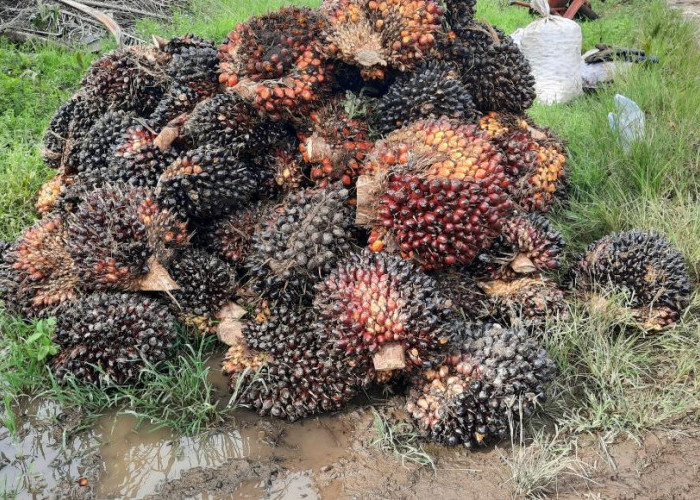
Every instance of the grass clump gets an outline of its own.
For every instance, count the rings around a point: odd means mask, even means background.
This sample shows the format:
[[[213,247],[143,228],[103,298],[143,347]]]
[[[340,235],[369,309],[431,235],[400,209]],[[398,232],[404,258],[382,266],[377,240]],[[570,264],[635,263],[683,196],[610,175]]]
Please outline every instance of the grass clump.
[[[377,411],[373,409],[375,431],[377,436],[371,445],[385,452],[391,453],[400,459],[402,465],[404,466],[408,463],[413,463],[422,466],[429,466],[435,470],[435,464],[433,459],[425,450],[421,442],[421,438],[412,425],[407,422],[398,422],[394,423],[390,422]]]

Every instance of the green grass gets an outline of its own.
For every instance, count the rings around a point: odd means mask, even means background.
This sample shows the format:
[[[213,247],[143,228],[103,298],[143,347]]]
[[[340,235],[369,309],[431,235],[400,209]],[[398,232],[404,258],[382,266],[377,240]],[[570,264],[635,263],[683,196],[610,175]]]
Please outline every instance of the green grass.
[[[383,451],[392,454],[398,458],[404,467],[408,463],[423,466],[429,466],[435,470],[435,464],[433,458],[424,450],[420,436],[412,425],[406,422],[391,422],[377,411],[373,407],[374,425],[376,436],[371,445],[378,448]]]
[[[662,230],[683,252],[696,282],[700,272],[700,205],[698,199],[700,172],[700,56],[692,27],[661,0],[610,0],[593,4],[603,16],[600,21],[582,23],[585,50],[600,42],[641,47],[660,58],[659,65],[636,66],[609,86],[566,105],[547,107],[535,105],[530,113],[537,123],[549,127],[568,142],[571,186],[570,203],[555,210],[552,218],[569,239],[571,255],[605,233],[634,227]],[[638,433],[650,428],[670,425],[697,412],[699,399],[700,333],[698,298],[679,326],[661,335],[642,335],[624,316],[605,310],[591,313],[575,303],[570,319],[552,324],[544,341],[559,365],[562,372],[544,410],[567,432]],[[56,108],[71,95],[95,55],[43,45],[16,47],[0,40],[0,239],[12,239],[34,220],[33,199],[41,184],[53,174],[40,162],[40,138]],[[1,315],[0,320],[0,381],[11,395],[42,390],[68,407],[81,407],[93,415],[116,403],[145,419],[195,432],[219,417],[211,386],[206,381],[208,351],[197,344],[185,351],[183,363],[146,372],[150,384],[143,391],[95,391],[76,384],[58,387],[37,355],[51,345],[45,342],[47,325],[20,321]],[[194,0],[192,14],[176,13],[168,26],[145,21],[140,26],[143,37],[191,32],[219,40],[236,24],[249,16],[285,5],[285,1]],[[647,114],[647,137],[626,155],[607,126],[607,113],[613,109],[613,96],[619,92],[635,100]],[[477,15],[509,31],[535,20],[526,9],[502,6],[498,0],[480,0]],[[411,434],[379,421],[379,446],[397,450],[397,434],[415,443]],[[32,342],[26,342],[39,330],[45,331]],[[317,1],[295,3],[316,6]]]

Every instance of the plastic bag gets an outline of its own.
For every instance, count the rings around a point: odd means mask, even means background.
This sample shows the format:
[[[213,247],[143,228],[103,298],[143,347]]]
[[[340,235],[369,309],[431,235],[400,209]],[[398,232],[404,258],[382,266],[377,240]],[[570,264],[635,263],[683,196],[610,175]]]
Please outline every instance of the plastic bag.
[[[531,23],[523,29],[520,45],[523,53],[530,63],[535,81],[535,88],[538,100],[545,104],[563,103],[582,95],[582,61],[581,57],[582,35],[579,25],[574,21],[558,16],[550,16],[548,0],[533,0],[532,7],[545,17]]]
[[[624,151],[629,153],[633,144],[642,139],[645,135],[645,117],[643,112],[634,101],[620,94],[616,94],[614,98],[615,106],[615,111],[608,114],[608,118],[610,129],[618,134],[618,140]]]

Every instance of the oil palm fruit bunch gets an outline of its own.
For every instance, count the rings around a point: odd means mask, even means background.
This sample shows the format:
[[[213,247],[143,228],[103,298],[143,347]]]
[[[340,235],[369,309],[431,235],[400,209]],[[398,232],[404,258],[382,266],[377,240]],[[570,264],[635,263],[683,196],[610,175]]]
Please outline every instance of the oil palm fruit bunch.
[[[64,308],[58,317],[53,341],[59,346],[59,353],[51,361],[51,366],[59,381],[63,382],[71,376],[81,382],[123,385],[137,382],[144,367],[166,360],[175,340],[176,332],[176,323],[167,306],[158,300],[141,294],[96,292],[74,301]]]
[[[35,205],[35,210],[40,214],[46,214],[51,212],[55,207],[68,188],[73,185],[75,179],[60,172],[43,185],[38,193]]]
[[[519,422],[522,417],[529,417],[544,398],[547,384],[553,380],[556,372],[556,366],[544,350],[522,330],[507,329],[495,324],[487,324],[479,327],[469,328],[463,326],[459,328],[461,336],[456,342],[454,351],[446,356],[436,358],[431,368],[415,376],[407,399],[406,408],[421,433],[435,442],[451,446],[462,444],[471,450],[506,438],[510,433],[510,424]]]
[[[566,244],[562,236],[545,217],[537,213],[519,213],[504,219],[500,234],[491,247],[480,254],[477,262],[474,266],[474,271],[480,278],[493,279],[509,279],[519,276],[555,271],[561,267],[562,254]]]
[[[352,250],[353,213],[348,203],[349,191],[341,186],[336,185],[324,190],[308,189],[289,194],[268,220],[264,221],[259,230],[253,237],[252,250],[245,264],[253,289],[263,297],[286,302],[310,302],[313,296],[313,285],[334,268],[338,261]]]
[[[244,77],[255,81],[272,80],[283,77],[296,65],[298,59],[318,38],[326,22],[317,11],[303,7],[283,7],[277,11],[250,18],[247,22],[238,24],[234,30],[229,33],[225,42],[219,49],[220,66],[219,71],[220,82],[229,87],[235,87]]]
[[[243,207],[255,196],[262,181],[261,173],[241,160],[235,151],[216,147],[204,146],[183,152],[171,165],[166,168],[159,180],[155,191],[159,204],[179,214],[184,218],[198,218],[205,219],[220,216]]]
[[[53,117],[43,139],[42,157],[47,165],[52,168],[64,170],[67,174],[74,174],[78,159],[80,148],[84,138],[98,119],[103,115],[96,97],[87,97],[84,92],[79,92],[59,108]]]
[[[176,248],[188,243],[187,226],[169,211],[161,207],[147,190],[120,185],[114,185],[94,190],[86,194],[73,213],[68,215],[67,248],[75,264],[81,287],[87,290],[127,290],[133,288],[150,271],[149,262],[153,258],[162,265],[167,264]]]
[[[378,101],[373,110],[373,128],[383,135],[410,124],[415,121],[445,117],[467,122],[475,121],[477,114],[471,96],[462,82],[457,67],[447,62],[431,60],[423,63],[413,72],[400,75],[389,87],[387,91]]]
[[[167,69],[168,75],[172,85],[184,87],[194,92],[198,101],[212,96],[218,92],[218,67],[219,63],[217,46],[212,42],[191,34],[187,34],[169,40],[162,50],[171,56]]]
[[[501,156],[485,135],[474,126],[441,119],[415,122],[411,126],[395,131],[377,145],[365,169],[385,176],[383,193],[378,202],[377,216],[379,223],[369,238],[369,247],[375,251],[383,250],[387,244],[386,239],[393,239],[404,257],[417,259],[424,269],[437,269],[457,263],[470,263],[482,249],[488,248],[500,232],[502,221],[512,210],[512,203],[507,194],[509,183],[501,163]]]
[[[545,326],[548,319],[558,316],[566,317],[568,313],[564,299],[564,293],[553,280],[536,275],[506,280],[497,280],[485,282],[479,282],[479,286],[484,292],[487,298],[482,303],[486,309],[490,318],[511,326],[523,328],[530,330],[540,330]]]
[[[502,154],[507,174],[511,177],[511,196],[519,207],[525,211],[547,212],[556,200],[565,197],[567,185],[566,157],[563,144],[547,129],[537,128],[525,117],[508,113],[492,112],[480,118],[479,127],[490,135]]]
[[[595,293],[600,290],[627,294],[633,314],[643,323],[644,328],[650,330],[658,330],[675,323],[690,301],[691,289],[690,278],[682,253],[664,236],[657,233],[638,230],[632,230],[610,234],[591,244],[572,269],[573,282],[577,290],[588,293]]]
[[[327,43],[326,50],[329,55],[351,65],[361,68],[361,74],[366,80],[385,79],[389,70],[408,71],[414,68],[416,64],[427,57],[434,46],[441,31],[442,11],[439,2],[431,0],[325,0],[322,5],[322,10],[329,22],[324,34]]]
[[[279,123],[269,122],[265,126],[266,133],[259,135],[260,141],[248,143],[254,146],[247,154],[247,158],[269,177],[266,182],[261,188],[261,195],[270,198],[277,198],[280,193],[284,194],[310,185],[308,174],[309,167],[303,160],[298,140],[295,133],[283,127]]]
[[[437,283],[439,292],[447,299],[449,307],[463,318],[469,323],[482,323],[490,317],[489,309],[487,304],[488,298],[478,284],[475,278],[469,270],[458,266],[438,272],[432,274]]]
[[[534,81],[529,64],[514,42],[501,30],[488,24],[475,21],[458,32],[447,49],[448,57],[462,68],[462,79],[478,110],[485,114],[491,111],[507,111],[519,114],[531,106],[535,98]]]
[[[201,247],[222,259],[235,267],[241,266],[252,250],[253,235],[263,222],[270,218],[270,214],[274,207],[274,203],[267,201],[259,201],[239,210],[235,211],[210,223],[201,234],[195,234]]]
[[[249,147],[249,142],[253,141],[256,136],[264,134],[261,120],[253,106],[236,93],[222,93],[198,104],[184,125],[182,132],[183,137],[194,147],[208,146],[226,148],[237,150]]]
[[[0,291],[6,307],[17,314],[23,314],[30,317],[49,315],[61,304],[73,298],[78,291],[78,278],[75,272],[73,259],[67,245],[68,234],[65,222],[61,217],[48,216],[30,228],[13,244],[6,247],[0,261]]]
[[[311,165],[310,177],[319,187],[326,187],[331,183],[340,180],[347,187],[353,186],[359,173],[360,167],[366,156],[372,150],[373,144],[369,137],[370,133],[369,124],[364,120],[358,117],[352,117],[336,102],[331,102],[317,112],[311,114],[309,123],[304,130],[299,131],[300,149],[304,161]]]
[[[146,118],[155,108],[166,90],[168,80],[167,65],[171,57],[155,47],[132,46],[114,50],[92,63],[81,85],[84,91],[102,111],[113,110],[131,111]]]
[[[231,376],[230,387],[233,392],[238,387],[246,387],[245,391],[239,392],[239,403],[253,408],[261,415],[270,415],[292,421],[313,415],[338,410],[344,407],[356,393],[358,388],[370,383],[371,367],[358,360],[348,359],[342,350],[335,347],[328,334],[314,319],[308,310],[281,306],[270,316],[264,316],[248,323],[243,332],[249,348],[253,345],[269,348],[270,352],[242,349],[235,345],[230,357],[224,363],[225,373]],[[243,359],[233,356],[241,350]],[[249,369],[241,372],[240,367]]]
[[[359,254],[354,254],[348,259],[340,262],[337,268],[317,286],[314,308],[324,328],[328,329],[335,344],[349,355],[362,359],[377,353],[385,345],[395,343],[400,345],[404,353],[407,370],[421,366],[422,362],[431,352],[441,349],[447,341],[449,332],[445,328],[445,320],[449,317],[448,302],[438,293],[436,282],[429,276],[423,273],[413,264],[395,255],[372,253],[366,250]]]
[[[175,254],[167,268],[170,275],[180,288],[170,292],[175,301],[173,309],[182,317],[211,317],[220,311],[235,295],[236,283],[234,270],[225,262],[216,256],[199,249],[187,248],[179,251]]]

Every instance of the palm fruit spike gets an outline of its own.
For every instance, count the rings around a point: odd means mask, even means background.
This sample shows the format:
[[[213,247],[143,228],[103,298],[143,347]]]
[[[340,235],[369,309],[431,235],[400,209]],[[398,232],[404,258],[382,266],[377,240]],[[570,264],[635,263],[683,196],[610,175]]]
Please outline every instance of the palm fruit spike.
[[[178,213],[184,218],[190,217],[205,219],[220,216],[245,206],[255,195],[261,181],[260,174],[240,160],[235,152],[226,149],[212,148],[206,146],[182,153],[163,173],[156,189],[156,196],[161,205]]]
[[[643,322],[646,329],[658,330],[675,323],[689,303],[692,290],[688,271],[681,253],[666,237],[661,234],[639,230],[631,230],[608,235],[591,244],[587,250],[572,269],[573,282],[578,290],[584,292],[595,292],[597,288],[627,293],[635,316]]]
[[[471,274],[462,269],[451,269],[433,274],[437,284],[439,292],[448,300],[449,307],[470,323],[479,323],[484,321],[490,316],[489,309],[487,306],[488,298],[478,285],[476,281]]]
[[[73,116],[76,103],[76,99],[73,99],[63,104],[55,113],[44,136],[43,141],[42,157],[47,165],[52,168],[60,168],[62,162],[64,151],[69,134],[69,129]]]
[[[235,293],[236,283],[233,269],[221,259],[202,250],[187,248],[176,253],[167,268],[174,281],[180,286],[179,290],[171,292],[176,302],[174,309],[182,316],[211,317],[220,311],[225,304],[231,301]]]
[[[66,189],[72,185],[74,181],[73,177],[60,173],[59,173],[41,187],[35,204],[35,208],[38,213],[43,215],[52,211],[58,202],[62,195],[66,193]]]
[[[360,360],[347,358],[342,350],[336,348],[329,338],[326,331],[320,327],[308,310],[297,310],[281,306],[272,316],[250,321],[244,330],[244,336],[257,345],[269,345],[275,355],[265,352],[247,351],[247,347],[237,346],[230,359],[224,361],[224,373],[231,376],[230,387],[233,392],[238,387],[245,387],[246,391],[240,391],[238,403],[252,407],[261,415],[268,415],[293,421],[302,418],[321,413],[339,410],[356,394],[358,388],[369,384],[373,372],[370,366]],[[259,369],[257,375],[250,371]],[[240,367],[249,369],[241,372]],[[235,355],[242,351],[242,355]]]
[[[390,85],[387,93],[380,98],[373,110],[373,128],[384,135],[418,120],[445,117],[467,122],[474,121],[478,116],[471,97],[462,83],[457,68],[448,62],[430,61],[422,64],[413,72],[399,76],[395,82]]]
[[[522,210],[546,212],[558,198],[564,197],[566,190],[566,158],[563,145],[547,130],[534,127],[525,117],[504,113],[492,112],[483,116],[479,122],[479,127],[490,135],[504,157],[504,164],[507,174],[512,179],[510,193],[515,202]]]
[[[501,163],[501,157],[486,135],[473,126],[442,119],[434,121],[420,121],[397,131],[378,143],[364,168],[371,172],[389,172],[386,176],[385,188],[378,204],[378,226],[384,228],[395,241],[404,257],[417,259],[424,269],[437,269],[457,263],[470,263],[481,249],[487,248],[500,232],[502,221],[512,211],[512,203],[506,194],[509,184]],[[381,231],[376,228],[369,237],[369,246],[376,252],[387,246]]]
[[[535,98],[534,81],[529,64],[513,41],[499,29],[485,23],[474,22],[453,40],[449,48],[450,58],[462,68],[462,78],[478,110],[484,113],[492,111],[505,111],[520,113],[531,106]]]
[[[166,91],[151,115],[148,118],[148,123],[155,129],[159,131],[169,123],[179,117],[184,116],[191,112],[200,101],[200,97],[194,90],[183,84],[173,83]]]
[[[478,283],[488,297],[486,303],[490,316],[496,320],[504,322],[512,327],[537,328],[544,327],[548,318],[567,315],[563,292],[552,280],[538,277],[524,277],[511,280],[500,280]]]
[[[311,114],[308,130],[299,131],[300,148],[304,161],[312,165],[309,177],[318,185],[324,187],[335,181],[341,180],[346,187],[353,187],[359,172],[360,166],[373,146],[373,142],[369,138],[370,132],[368,123],[361,119],[351,117],[336,103],[332,102],[317,112]]]
[[[122,182],[138,187],[155,188],[162,173],[175,159],[175,155],[172,150],[162,151],[154,142],[157,136],[152,130],[141,124],[137,124],[126,129],[114,146],[112,155],[108,160],[108,167],[103,176],[107,182],[114,183]]]
[[[148,191],[138,188],[115,185],[97,189],[86,194],[74,213],[68,215],[68,250],[73,258],[80,280],[81,287],[90,290],[102,290],[109,289],[124,290],[132,288],[149,272],[149,261],[152,257],[162,264],[167,264],[175,248],[187,243],[187,225],[158,205]]]
[[[155,48],[148,48],[139,46],[124,48],[119,48],[107,54],[93,63],[82,81],[82,87],[88,95],[94,97],[97,102],[102,103],[102,110],[117,110],[132,111],[143,117],[148,116],[156,106],[164,93],[168,79],[165,66],[170,59],[168,55]]]
[[[353,218],[351,209],[348,205],[349,190],[338,186],[325,190],[314,190],[310,189],[288,194],[283,203],[253,237],[253,249],[245,265],[255,291],[265,297],[275,300],[280,299],[285,302],[310,302],[313,296],[313,285],[332,270],[339,259],[348,254],[351,249]]]
[[[78,279],[74,271],[73,260],[68,252],[66,225],[61,217],[47,217],[26,231],[15,244],[6,248],[0,261],[0,290],[4,299],[5,307],[16,313],[32,317],[51,313],[57,306],[73,298],[77,292]]]
[[[333,71],[333,64],[324,57],[319,46],[313,44],[299,56],[292,67],[280,78],[257,82],[248,78],[243,78],[233,89],[254,104],[260,115],[265,117],[272,121],[304,121],[312,112],[321,107],[325,99],[330,95],[332,87],[331,79]]]
[[[298,59],[318,37],[326,21],[316,11],[305,7],[284,7],[277,11],[250,18],[247,22],[238,24],[234,30],[230,32],[225,42],[219,49],[220,66],[218,79],[228,87],[233,87],[238,84],[241,78],[247,78],[255,82],[278,79],[287,74],[295,65]]]
[[[362,76],[367,80],[385,78],[388,70],[408,71],[426,57],[435,44],[436,38],[441,31],[442,11],[439,2],[431,0],[389,0],[381,2],[372,0],[327,0],[321,5],[329,23],[325,33],[325,38],[328,44],[326,50],[332,56],[352,65],[360,67]]]
[[[449,28],[460,36],[472,25],[476,7],[476,0],[445,0],[445,19]]]
[[[239,150],[249,147],[248,143],[256,136],[263,134],[262,123],[254,107],[237,94],[233,93],[223,93],[198,104],[183,127],[182,134],[185,139],[195,147],[204,146],[218,147]]]
[[[556,366],[544,350],[522,330],[509,330],[493,323],[472,329],[462,328],[459,346],[451,355],[436,360],[433,367],[414,377],[407,401],[406,408],[422,434],[438,443],[452,446],[461,444],[470,449],[491,444],[510,436],[510,424],[520,422],[521,418],[530,416],[545,397],[545,387],[553,380],[556,373]]]
[[[79,381],[94,384],[115,384],[120,385],[137,383],[146,363],[153,364],[166,360],[175,340],[177,330],[175,319],[164,304],[157,300],[140,294],[106,293],[102,292],[88,295],[70,303],[57,318],[54,341],[60,348],[59,354],[51,360],[51,365],[59,381],[63,382],[72,375]]]
[[[260,201],[245,208],[234,212],[213,222],[211,226],[198,235],[203,248],[236,267],[242,264],[252,250],[252,243],[253,235],[262,222],[268,219],[274,207],[270,202]]]
[[[483,252],[479,257],[475,266],[475,273],[481,277],[485,277],[489,279],[506,279],[536,273],[543,273],[560,269],[562,253],[566,244],[562,236],[551,224],[548,220],[541,215],[536,213],[529,214],[517,214],[507,218],[503,223],[501,233],[490,249]]]
[[[439,349],[445,344],[447,333],[444,322],[449,304],[438,292],[436,282],[413,265],[397,256],[386,254],[374,254],[366,250],[361,254],[356,254],[344,261],[323,281],[317,287],[314,309],[323,325],[330,330],[333,341],[349,355],[363,357],[377,353],[384,346],[396,343],[400,345],[407,360],[407,369],[419,366],[428,354]]]
[[[284,193],[298,190],[302,187],[308,185],[308,181],[307,168],[303,161],[299,143],[295,138],[288,136],[279,139],[273,143],[266,147],[260,147],[257,153],[253,153],[252,161],[257,163],[272,174],[274,181],[274,190]]]

